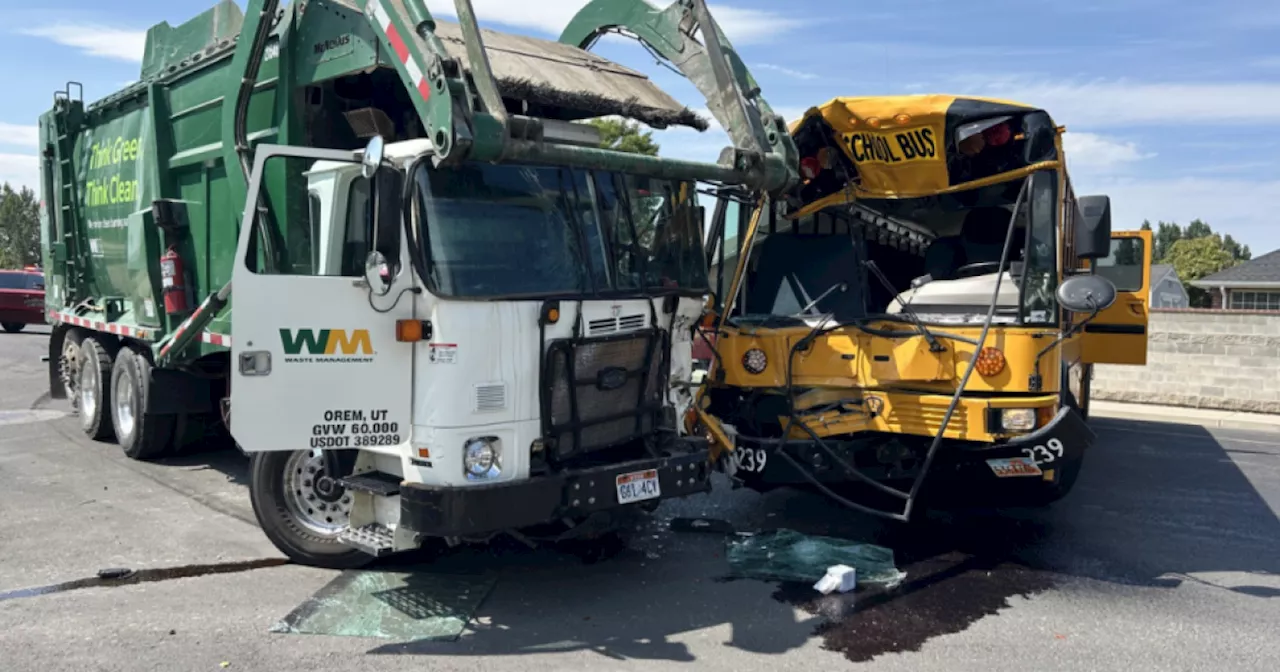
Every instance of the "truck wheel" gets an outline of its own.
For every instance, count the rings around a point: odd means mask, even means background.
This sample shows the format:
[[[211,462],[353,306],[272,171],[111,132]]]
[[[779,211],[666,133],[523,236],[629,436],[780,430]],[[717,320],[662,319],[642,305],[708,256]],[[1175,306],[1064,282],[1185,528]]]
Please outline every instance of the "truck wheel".
[[[138,460],[150,460],[165,454],[172,445],[174,416],[150,414],[145,412],[149,386],[151,365],[145,355],[127,346],[118,353],[113,367],[111,383],[112,397],[111,409],[113,425],[117,440],[127,457]]]
[[[22,331],[26,325],[22,323],[4,322],[0,324],[5,332],[12,333],[17,333]]]
[[[277,548],[292,560],[305,565],[333,569],[348,569],[360,567],[372,561],[373,556],[340,543],[337,536],[347,527],[352,495],[341,490],[316,488],[318,479],[326,476],[321,451],[314,450],[256,452],[251,456],[250,492],[253,509],[262,530]]]
[[[84,433],[94,440],[108,440],[113,434],[112,415],[108,408],[110,402],[112,361],[111,353],[96,338],[86,337],[79,343],[78,354],[77,388],[81,427]]]

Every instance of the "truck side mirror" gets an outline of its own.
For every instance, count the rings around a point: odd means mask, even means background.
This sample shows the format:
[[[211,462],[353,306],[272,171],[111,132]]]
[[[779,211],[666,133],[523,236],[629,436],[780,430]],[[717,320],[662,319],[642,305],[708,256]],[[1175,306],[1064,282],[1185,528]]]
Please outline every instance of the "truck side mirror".
[[[1077,257],[1081,259],[1097,259],[1106,257],[1110,254],[1111,238],[1111,216],[1109,196],[1104,195],[1080,196],[1076,202],[1077,212],[1075,231],[1075,249]]]
[[[386,257],[380,251],[374,250],[368,254],[365,262],[364,279],[372,293],[377,296],[384,296],[390,292],[392,276]]]
[[[374,136],[369,140],[363,153],[361,161],[362,165],[362,175],[367,179],[372,178],[378,170],[383,162],[385,151],[385,140],[380,136]]]

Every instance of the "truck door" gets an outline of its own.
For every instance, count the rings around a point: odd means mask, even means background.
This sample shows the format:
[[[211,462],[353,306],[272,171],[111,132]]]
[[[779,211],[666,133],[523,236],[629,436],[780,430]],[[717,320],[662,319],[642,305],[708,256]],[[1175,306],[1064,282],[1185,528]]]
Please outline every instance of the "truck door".
[[[414,318],[414,278],[407,250],[403,250],[400,219],[400,172],[384,166],[371,179],[362,175],[357,153],[341,151],[259,145],[248,191],[248,204],[263,193],[267,215],[255,215],[253,207],[245,208],[233,274],[232,319],[232,434],[245,451],[362,448],[397,445],[410,440],[413,343],[397,341],[397,320],[403,321],[406,333],[422,326]],[[370,251],[385,254],[385,272],[373,271],[372,277],[381,281],[372,293],[365,269]]]
[[[1117,288],[1117,298],[1112,306],[1100,312],[1096,318],[1084,327],[1082,360],[1087,363],[1145,365],[1147,357],[1149,300],[1151,275],[1152,231],[1116,231],[1111,234],[1110,252],[1107,256],[1094,260],[1094,272],[1111,280]]]

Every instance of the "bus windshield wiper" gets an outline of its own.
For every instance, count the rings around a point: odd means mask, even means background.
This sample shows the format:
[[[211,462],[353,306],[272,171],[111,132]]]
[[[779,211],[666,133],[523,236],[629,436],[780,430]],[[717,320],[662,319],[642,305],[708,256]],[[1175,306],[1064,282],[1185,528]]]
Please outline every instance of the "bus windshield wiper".
[[[944,352],[945,349],[934,335],[928,330],[908,303],[902,300],[900,295],[889,280],[873,260],[861,261],[877,278],[886,289],[890,292],[922,336],[928,341],[930,351],[935,353]]]

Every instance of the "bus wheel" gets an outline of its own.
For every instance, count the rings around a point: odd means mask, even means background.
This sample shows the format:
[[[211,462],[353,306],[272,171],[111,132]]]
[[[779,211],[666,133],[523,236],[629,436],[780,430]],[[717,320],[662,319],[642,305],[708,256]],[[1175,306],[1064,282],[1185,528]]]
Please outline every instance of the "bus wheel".
[[[150,380],[151,364],[143,354],[127,346],[118,353],[112,371],[111,385],[112,399],[111,408],[113,425],[118,442],[130,459],[145,460],[154,459],[166,453],[172,444],[175,416],[150,414],[145,412]]]
[[[112,415],[110,411],[112,358],[111,354],[97,338],[87,337],[80,342],[77,355],[78,365],[76,386],[81,428],[86,435],[95,440],[107,440],[113,435]]]
[[[0,323],[0,325],[6,333],[17,333],[22,332],[26,325],[23,323],[9,322]]]
[[[326,476],[320,450],[258,452],[252,454],[250,469],[250,493],[252,506],[261,528],[276,547],[292,560],[305,565],[333,569],[348,569],[360,567],[372,561],[373,556],[340,543],[339,536],[347,528],[352,499],[351,495],[338,488],[318,488],[318,480]]]

